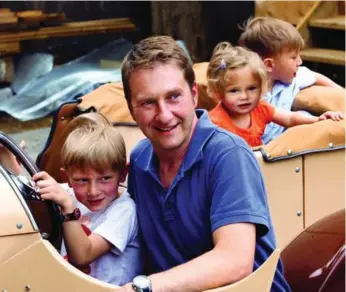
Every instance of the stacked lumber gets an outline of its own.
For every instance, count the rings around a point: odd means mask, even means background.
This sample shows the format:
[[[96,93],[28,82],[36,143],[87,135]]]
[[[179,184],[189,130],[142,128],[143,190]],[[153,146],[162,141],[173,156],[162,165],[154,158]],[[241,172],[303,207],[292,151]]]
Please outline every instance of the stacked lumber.
[[[35,30],[30,29],[15,31],[0,32],[0,56],[10,54],[15,54],[20,52],[21,47],[19,42],[30,40],[39,40],[56,37],[69,37],[85,35],[99,34],[111,32],[128,32],[133,31],[137,28],[130,18],[114,18],[112,19],[105,19],[85,21],[75,22],[66,22],[59,25],[43,27],[42,26]],[[0,28],[1,26],[1,21],[5,19],[3,26],[7,22],[9,25],[10,21],[5,20],[11,18],[9,12],[7,17],[2,17],[0,13]],[[29,21],[26,22],[28,25]]]
[[[40,10],[35,10],[14,12],[7,8],[2,8],[4,9],[0,9],[0,31],[4,32],[12,31],[31,30],[38,29],[41,27],[60,25],[62,23],[66,20],[65,13],[44,13]]]

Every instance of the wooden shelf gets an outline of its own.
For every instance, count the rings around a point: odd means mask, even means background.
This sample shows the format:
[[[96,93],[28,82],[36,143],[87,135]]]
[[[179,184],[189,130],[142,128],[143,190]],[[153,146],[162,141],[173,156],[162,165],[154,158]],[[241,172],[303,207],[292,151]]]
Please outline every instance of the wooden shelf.
[[[22,41],[27,40],[44,39],[54,37],[61,37],[83,35],[95,33],[115,32],[120,31],[132,31],[136,28],[133,22],[128,18],[117,18],[113,19],[107,19],[91,21],[76,22],[66,23],[60,26],[50,27],[44,27],[37,30],[16,32],[10,33],[0,33],[0,43],[9,42]]]
[[[326,28],[340,30],[345,30],[345,15],[339,15],[331,17],[328,18],[312,19],[309,21],[309,26],[313,27],[322,28]]]
[[[339,65],[345,66],[345,51],[339,50],[326,49],[316,48],[310,48],[303,50],[300,55],[303,60],[308,61],[324,63]]]

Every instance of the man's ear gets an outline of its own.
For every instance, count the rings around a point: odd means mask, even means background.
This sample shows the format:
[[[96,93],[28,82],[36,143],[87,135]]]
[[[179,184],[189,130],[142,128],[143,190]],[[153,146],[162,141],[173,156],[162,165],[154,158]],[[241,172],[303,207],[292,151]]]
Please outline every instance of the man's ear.
[[[127,174],[128,174],[129,168],[129,163],[127,163],[125,167],[122,171],[119,176],[119,181],[121,182],[125,182]]]
[[[266,68],[267,72],[272,72],[273,67],[274,63],[274,62],[273,58],[265,58],[263,61],[264,64]]]
[[[72,187],[70,182],[69,177],[67,172],[64,168],[60,168],[60,175],[63,181],[64,182],[68,183],[69,187]]]
[[[194,106],[196,109],[198,102],[198,87],[196,81],[195,81],[192,87],[192,91],[191,89],[193,100]]]

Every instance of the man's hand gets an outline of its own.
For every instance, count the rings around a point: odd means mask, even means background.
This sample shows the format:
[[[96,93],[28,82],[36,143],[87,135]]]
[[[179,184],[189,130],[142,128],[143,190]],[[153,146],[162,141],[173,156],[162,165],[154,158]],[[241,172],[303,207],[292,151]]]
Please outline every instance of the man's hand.
[[[121,288],[116,291],[118,292],[134,292],[134,288],[133,290],[132,285],[133,284],[129,283],[125,285],[121,287],[119,287]]]
[[[33,179],[36,183],[35,182],[35,187],[37,187],[41,197],[43,199],[51,200],[60,206],[63,214],[72,213],[75,208],[72,200],[69,194],[57,183],[55,179],[50,176],[47,172],[43,171],[33,175]]]
[[[332,119],[334,121],[339,121],[343,119],[344,117],[343,113],[340,112],[328,111],[324,113],[319,117],[320,122],[321,121],[323,120]]]

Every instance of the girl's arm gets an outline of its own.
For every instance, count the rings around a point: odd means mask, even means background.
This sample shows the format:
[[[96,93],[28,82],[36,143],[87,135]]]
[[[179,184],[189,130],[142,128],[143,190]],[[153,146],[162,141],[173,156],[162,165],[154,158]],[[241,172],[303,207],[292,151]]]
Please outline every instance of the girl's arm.
[[[317,122],[322,120],[331,119],[335,121],[339,121],[343,119],[343,113],[339,112],[328,111],[318,117],[306,115],[302,113],[299,112],[295,112],[287,111],[281,109],[275,108],[274,114],[273,117],[273,122],[282,126],[286,127],[290,127],[303,124],[309,124]]]
[[[88,265],[103,254],[112,249],[113,245],[101,236],[94,234],[86,235],[79,221],[69,221],[63,223],[65,247],[71,263],[77,266],[81,266]],[[39,172],[33,176],[33,180],[36,181],[36,185],[39,189],[40,194],[42,199],[47,199],[53,201],[60,206],[63,214],[73,213],[75,207],[71,197],[47,172]]]

